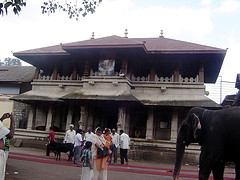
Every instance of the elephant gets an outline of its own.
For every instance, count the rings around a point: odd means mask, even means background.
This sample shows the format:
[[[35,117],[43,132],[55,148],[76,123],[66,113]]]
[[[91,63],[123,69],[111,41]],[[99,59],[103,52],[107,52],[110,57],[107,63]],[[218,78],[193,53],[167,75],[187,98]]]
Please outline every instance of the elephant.
[[[189,112],[187,116],[182,123],[179,129],[176,145],[176,158],[174,170],[173,175],[174,180],[178,179],[181,167],[181,163],[184,153],[186,145],[187,146],[191,143],[198,143],[201,147],[201,151],[199,161],[199,180],[207,180],[209,177],[212,170],[214,179],[219,180],[223,180],[224,168],[226,162],[236,162],[236,179],[239,179],[240,175],[239,169],[240,157],[240,107],[233,107],[216,110],[210,110],[198,107],[193,107]]]

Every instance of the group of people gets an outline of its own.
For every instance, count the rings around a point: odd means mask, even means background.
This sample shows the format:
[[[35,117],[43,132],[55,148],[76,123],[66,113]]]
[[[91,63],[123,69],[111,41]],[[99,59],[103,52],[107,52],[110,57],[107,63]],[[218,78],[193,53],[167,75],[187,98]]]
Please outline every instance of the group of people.
[[[117,155],[119,145],[120,147],[120,152],[121,164],[124,164],[124,158],[126,162],[127,165],[128,163],[128,159],[127,154],[129,147],[130,139],[128,135],[122,130],[120,130],[120,135],[116,133],[116,129],[112,129],[112,133],[107,127],[104,131],[101,127],[98,127],[95,132],[96,133],[92,136],[92,140],[91,145],[87,150],[84,150],[83,154],[84,156],[86,151],[90,152],[86,155],[90,154],[89,159],[87,160],[83,158],[83,164],[86,162],[86,166],[83,165],[82,173],[82,179],[85,180],[97,180],[100,175],[103,180],[107,180],[107,174],[108,164],[112,162],[112,157],[115,164],[117,163]],[[99,157],[98,152],[99,150],[104,151],[104,147],[106,150],[106,146],[109,156],[108,155],[104,157]],[[86,177],[85,174],[89,174]]]
[[[78,164],[81,157],[82,165],[82,175],[81,180],[97,180],[100,175],[103,180],[107,180],[107,174],[108,164],[112,163],[117,164],[118,153],[118,149],[120,146],[120,154],[121,164],[124,164],[124,159],[128,166],[128,157],[127,155],[130,143],[130,139],[128,135],[122,130],[120,130],[120,134],[117,133],[115,128],[111,130],[108,128],[102,129],[101,127],[97,127],[94,134],[90,128],[85,134],[81,129],[74,130],[74,126],[75,125],[71,124],[69,130],[67,130],[64,139],[64,143],[74,143],[74,159],[73,163]],[[48,136],[49,143],[55,140],[55,134],[52,128],[50,128],[49,137]],[[104,151],[102,150],[108,151],[107,156],[101,157],[98,155],[98,151]],[[46,155],[49,156],[50,150],[47,145],[47,151]]]
[[[8,154],[10,139],[11,138],[14,136],[15,128],[15,120],[14,115],[9,113],[5,113],[0,119],[0,180],[4,180],[5,178],[6,163]],[[2,123],[3,119],[4,120],[8,118],[10,118],[10,127],[9,129],[5,127]]]

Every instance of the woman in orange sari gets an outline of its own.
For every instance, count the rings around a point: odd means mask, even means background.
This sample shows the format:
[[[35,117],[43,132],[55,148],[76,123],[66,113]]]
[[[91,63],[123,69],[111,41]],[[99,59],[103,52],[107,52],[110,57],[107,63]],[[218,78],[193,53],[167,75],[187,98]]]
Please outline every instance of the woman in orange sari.
[[[110,134],[110,129],[106,128],[108,129],[105,129],[105,133],[104,137],[106,141],[106,143],[105,147],[108,147],[109,149],[109,154],[113,153],[112,152],[110,149],[110,147],[112,143],[112,138]],[[109,161],[110,161],[110,155],[106,157],[108,162]]]
[[[96,132],[97,133],[92,136],[92,164],[93,168],[94,176],[92,180],[98,180],[99,175],[101,178],[102,176],[102,180],[107,180],[107,176],[108,162],[108,157],[98,158],[97,153],[97,149],[99,148],[103,150],[103,147],[106,146],[106,141],[103,134],[102,133],[102,128],[97,128]]]

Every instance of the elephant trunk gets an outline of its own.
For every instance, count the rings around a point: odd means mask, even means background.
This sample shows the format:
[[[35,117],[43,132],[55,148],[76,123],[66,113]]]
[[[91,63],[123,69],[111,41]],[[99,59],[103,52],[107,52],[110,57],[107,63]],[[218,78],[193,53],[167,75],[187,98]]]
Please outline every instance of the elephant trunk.
[[[178,179],[179,174],[180,172],[182,159],[184,154],[185,149],[185,145],[183,139],[184,138],[179,137],[177,138],[176,151],[176,158],[174,170],[173,174],[173,178],[174,180]]]

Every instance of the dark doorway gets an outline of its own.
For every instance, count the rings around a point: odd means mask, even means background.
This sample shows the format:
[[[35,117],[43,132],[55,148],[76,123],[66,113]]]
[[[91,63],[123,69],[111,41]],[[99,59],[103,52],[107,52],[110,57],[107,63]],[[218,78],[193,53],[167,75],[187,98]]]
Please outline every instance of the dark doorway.
[[[95,104],[94,113],[94,124],[93,122],[94,128],[95,128],[99,126],[104,128],[108,128],[112,129],[113,128],[117,128],[118,116],[118,107],[117,103],[110,102],[107,102],[103,103],[97,103]]]
[[[130,133],[129,131],[130,137],[141,138],[145,138],[146,136],[146,126],[147,112],[146,108],[145,108],[141,106],[134,106],[136,107],[132,107],[130,111]]]

